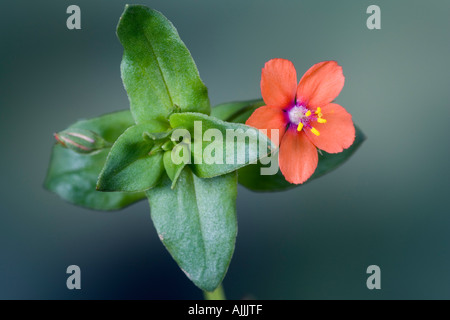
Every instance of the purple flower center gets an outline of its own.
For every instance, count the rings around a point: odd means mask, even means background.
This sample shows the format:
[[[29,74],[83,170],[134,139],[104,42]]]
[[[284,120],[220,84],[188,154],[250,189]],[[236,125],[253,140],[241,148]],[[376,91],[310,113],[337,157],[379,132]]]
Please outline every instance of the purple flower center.
[[[317,120],[316,114],[303,105],[301,104],[295,104],[291,109],[287,111],[290,123],[296,127],[301,123],[302,123],[302,127],[306,128],[311,129],[312,127],[310,123],[312,121]]]

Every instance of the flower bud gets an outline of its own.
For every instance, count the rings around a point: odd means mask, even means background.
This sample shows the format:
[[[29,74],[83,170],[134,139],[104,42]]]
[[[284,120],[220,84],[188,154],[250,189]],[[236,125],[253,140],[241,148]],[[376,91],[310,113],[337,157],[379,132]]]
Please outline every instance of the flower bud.
[[[162,150],[167,151],[172,150],[174,146],[174,143],[170,140],[167,141],[161,146]]]
[[[95,151],[110,147],[112,143],[110,143],[94,132],[89,130],[77,128],[71,128],[55,134],[54,135],[56,139],[59,144],[76,152],[85,154],[94,152]]]

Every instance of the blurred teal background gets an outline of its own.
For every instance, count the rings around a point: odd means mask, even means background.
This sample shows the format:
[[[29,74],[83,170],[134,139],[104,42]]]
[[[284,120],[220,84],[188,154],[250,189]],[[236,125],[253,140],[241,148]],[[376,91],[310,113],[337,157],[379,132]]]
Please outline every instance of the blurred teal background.
[[[261,68],[268,59],[279,57],[293,61],[300,76],[316,62],[334,59],[343,66],[346,84],[337,101],[349,111],[368,139],[350,160],[331,174],[288,192],[259,194],[240,188],[237,202],[239,229],[235,253],[224,284],[228,298],[289,299],[450,299],[450,214],[448,206],[449,186],[450,55],[450,1],[313,1],[256,1],[160,0],[139,2],[160,11],[173,22],[196,61],[201,77],[208,87],[212,104],[260,97],[259,85]],[[63,129],[80,118],[87,118],[128,107],[128,100],[120,78],[121,46],[115,35],[115,28],[126,2],[100,0],[1,2],[0,101],[1,173],[0,188],[0,299],[202,299],[202,294],[180,271],[160,242],[150,219],[148,205],[145,201],[118,212],[96,212],[70,205],[42,188],[53,142],[52,133]],[[82,30],[69,31],[66,27],[66,8],[72,4],[80,5]],[[81,290],[67,290],[65,269],[72,264],[79,265],[82,273]],[[382,290],[369,291],[366,286],[366,268],[373,264],[380,266]],[[381,30],[368,31],[366,8],[373,3],[381,7]]]

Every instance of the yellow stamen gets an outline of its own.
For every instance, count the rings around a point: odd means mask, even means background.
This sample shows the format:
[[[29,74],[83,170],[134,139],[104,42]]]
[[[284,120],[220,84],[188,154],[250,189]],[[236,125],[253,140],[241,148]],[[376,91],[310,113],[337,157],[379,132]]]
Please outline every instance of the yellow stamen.
[[[302,122],[301,122],[298,124],[297,131],[301,131],[303,127],[304,126]]]
[[[316,129],[313,127],[311,128],[311,132],[317,136],[321,135],[320,134],[320,132]]]
[[[327,120],[322,118],[318,118],[317,121],[318,123],[322,123],[322,124],[327,122]]]
[[[321,112],[321,109],[322,108],[318,107],[315,113],[318,114],[322,113]]]
[[[309,117],[311,115],[311,111],[309,110],[305,113],[306,114],[304,115]]]

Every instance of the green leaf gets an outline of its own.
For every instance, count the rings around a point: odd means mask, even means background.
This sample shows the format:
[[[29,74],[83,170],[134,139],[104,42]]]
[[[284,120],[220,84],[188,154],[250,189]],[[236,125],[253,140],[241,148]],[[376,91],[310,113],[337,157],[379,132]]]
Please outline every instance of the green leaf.
[[[100,210],[113,210],[120,209],[144,198],[146,193],[104,193],[96,191],[96,185],[99,174],[105,162],[110,148],[106,148],[90,154],[79,154],[58,144],[53,147],[49,168],[44,184],[47,190],[54,192],[64,199],[74,204],[93,209]],[[111,144],[130,126],[134,124],[134,121],[129,110],[104,115],[93,119],[79,121],[67,129],[81,129],[93,131]]]
[[[224,121],[239,123],[244,123],[253,112],[259,107],[265,105],[264,101],[260,99],[252,100],[237,102],[233,102],[220,104],[212,108],[211,115],[215,117]]]
[[[169,137],[172,131],[170,129],[169,131],[159,132],[144,132],[144,137],[155,141],[162,140],[163,140]]]
[[[152,140],[143,138],[146,132],[160,132],[168,129],[168,124],[162,121],[155,120],[133,126],[127,129],[117,140],[112,147],[97,183],[97,189],[101,191],[125,191],[129,192],[144,191],[149,189],[158,183],[164,169],[162,152],[155,152],[150,155],[148,155],[154,144]]]
[[[236,206],[237,186],[236,172],[210,179],[201,179],[194,175],[188,166],[180,174],[176,187],[172,190],[170,181],[166,176],[160,185],[146,192],[151,208],[151,216],[159,237],[174,259],[191,281],[203,290],[212,291],[222,282],[227,270],[233,254],[237,232]]]
[[[76,128],[88,130],[92,131],[101,136],[102,138],[111,143],[114,143],[117,139],[126,129],[135,124],[131,113],[128,109],[116,112],[110,113],[94,118],[86,120],[82,120],[77,122],[68,128]]]
[[[172,150],[169,150],[164,153],[163,161],[164,163],[164,167],[168,176],[172,182],[172,187],[171,185],[172,190],[174,188],[179,177],[182,171],[186,164],[184,163],[176,164],[172,161],[171,157],[172,153]]]
[[[127,5],[117,27],[117,35],[124,48],[124,53],[121,65],[121,70],[123,82],[129,97],[132,114],[137,123],[159,118],[167,118],[174,109],[180,108],[182,112],[193,111],[208,114],[210,113],[210,106],[206,88],[200,78],[195,64],[188,50],[180,38],[174,26],[159,12],[140,5]]]
[[[260,162],[257,164],[253,164],[238,170],[239,183],[250,190],[263,192],[266,191],[281,191],[301,186],[287,182],[281,172],[279,171],[274,175],[261,175],[260,171],[263,166]],[[351,147],[340,153],[335,154],[331,154],[321,151],[322,154],[319,153],[319,160],[317,169],[307,182],[311,181],[335,169],[344,163],[347,159],[351,157],[355,151],[359,148],[365,139],[363,132],[356,126],[356,137],[354,142]]]
[[[194,173],[200,177],[204,178],[208,178],[234,171],[241,167],[257,161],[259,158],[271,153],[269,149],[273,147],[270,140],[258,130],[245,125],[221,121],[219,119],[202,114],[196,113],[176,113],[171,115],[169,119],[170,123],[173,128],[182,128],[188,130],[194,142],[191,147],[193,161],[192,166]],[[194,127],[194,123],[201,124],[201,126]]]

